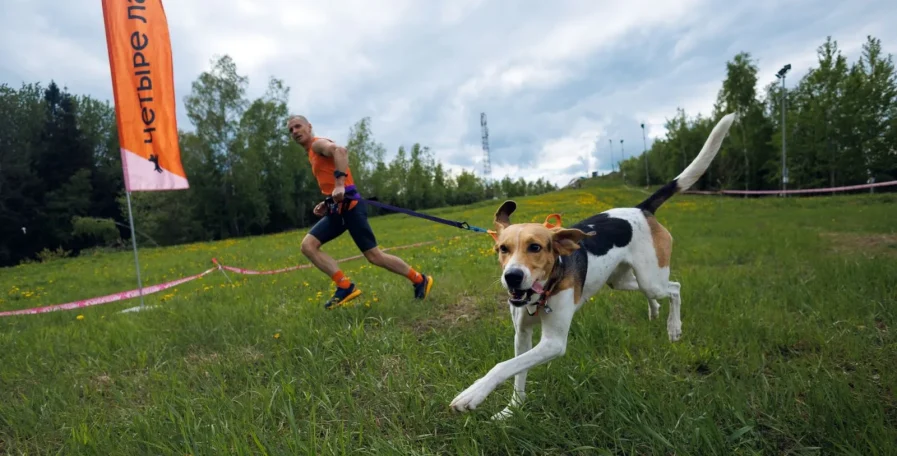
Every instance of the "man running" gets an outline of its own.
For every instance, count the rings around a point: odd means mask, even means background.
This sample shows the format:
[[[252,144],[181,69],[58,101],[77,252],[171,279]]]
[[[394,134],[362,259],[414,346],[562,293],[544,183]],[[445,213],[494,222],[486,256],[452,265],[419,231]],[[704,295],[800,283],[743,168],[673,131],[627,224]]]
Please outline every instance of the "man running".
[[[301,252],[320,270],[329,276],[336,284],[336,292],[325,304],[325,310],[340,305],[362,294],[356,286],[339,268],[335,260],[321,250],[321,246],[348,230],[356,245],[370,263],[405,277],[413,284],[415,299],[423,299],[427,297],[433,284],[432,277],[419,273],[398,257],[382,252],[379,248],[367,219],[366,206],[362,201],[345,198],[346,186],[354,189],[354,181],[349,167],[347,150],[328,139],[314,136],[311,123],[303,116],[296,115],[289,117],[287,125],[291,137],[307,151],[312,171],[322,192],[328,198],[314,207],[314,214],[322,218],[312,228],[302,241]]]

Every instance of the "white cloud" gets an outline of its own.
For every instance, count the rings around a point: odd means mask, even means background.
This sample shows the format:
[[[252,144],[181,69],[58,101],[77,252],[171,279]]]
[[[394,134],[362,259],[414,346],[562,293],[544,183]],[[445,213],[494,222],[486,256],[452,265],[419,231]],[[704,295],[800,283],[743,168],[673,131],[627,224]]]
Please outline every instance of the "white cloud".
[[[504,96],[512,95],[520,90],[551,87],[566,81],[580,71],[582,62],[601,49],[611,49],[622,40],[644,28],[658,27],[675,23],[704,0],[684,0],[673,2],[650,0],[636,0],[625,4],[610,2],[560,2],[556,13],[547,17],[536,17],[521,26],[532,31],[514,42],[514,49],[498,59],[498,63],[488,66],[479,76],[465,83],[463,93],[469,97],[476,97],[486,90],[499,90]]]
[[[290,110],[308,115],[320,133],[343,141],[353,123],[368,115],[376,138],[390,153],[417,142],[427,145],[448,168],[481,171],[480,112],[488,113],[494,177],[546,178],[560,186],[567,183],[587,156],[590,169],[609,170],[611,159],[607,139],[613,139],[614,161],[619,159],[621,137],[629,156],[642,152],[642,121],[649,140],[665,135],[663,124],[681,106],[690,115],[710,112],[725,73],[725,63],[741,50],[751,52],[760,67],[758,90],[775,79],[774,74],[783,63],[793,64],[788,83],[793,85],[816,60],[816,49],[830,33],[853,62],[867,33],[882,39],[886,52],[895,52],[897,30],[887,20],[897,14],[897,4],[883,0],[865,1],[862,8],[835,0],[780,2],[769,0],[738,0],[734,2],[638,0],[622,3],[605,0],[516,1],[480,0],[393,0],[271,1],[229,0],[168,0],[165,5],[174,47],[176,91],[180,100],[189,93],[191,83],[216,55],[229,54],[250,81],[248,97],[262,96],[270,76],[281,78],[290,88]],[[6,3],[0,23],[0,80],[16,86],[23,81],[48,83],[51,78],[75,92],[112,99],[101,9],[77,4],[15,1]],[[181,105],[179,124],[191,129]]]

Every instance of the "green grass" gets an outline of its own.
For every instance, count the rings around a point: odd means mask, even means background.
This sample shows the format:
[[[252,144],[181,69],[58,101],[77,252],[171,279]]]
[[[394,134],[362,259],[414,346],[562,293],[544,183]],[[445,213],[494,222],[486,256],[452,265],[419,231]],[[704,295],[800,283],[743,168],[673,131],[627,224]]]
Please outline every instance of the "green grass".
[[[498,424],[487,419],[510,399],[511,381],[500,386],[473,414],[452,414],[447,403],[496,363],[513,356],[513,335],[489,238],[402,215],[381,216],[371,222],[383,248],[441,238],[437,244],[395,252],[437,280],[429,301],[414,301],[408,281],[357,260],[342,265],[365,292],[354,307],[325,312],[321,304],[333,289],[328,277],[312,269],[262,277],[215,273],[145,298],[152,311],[120,314],[137,300],[37,315],[0,318],[0,453],[17,454],[569,454],[835,454],[880,455],[897,453],[897,237],[895,195],[748,199],[679,195],[666,203],[657,216],[674,235],[673,280],[682,281],[683,340],[671,345],[666,334],[667,301],[662,301],[661,319],[647,321],[647,301],[638,293],[603,290],[575,318],[566,355],[529,373],[527,401],[519,415]],[[128,251],[0,269],[0,311],[54,304],[135,288],[133,255]],[[207,270],[213,256],[228,265],[267,270],[305,262],[298,249],[301,231],[252,239],[140,250],[144,284],[154,284]],[[540,221],[551,212],[562,212],[566,223],[612,206],[637,204],[647,191],[602,185],[520,199],[514,221]],[[433,212],[491,229],[491,215],[501,201]],[[326,248],[337,258],[358,254],[348,235]]]

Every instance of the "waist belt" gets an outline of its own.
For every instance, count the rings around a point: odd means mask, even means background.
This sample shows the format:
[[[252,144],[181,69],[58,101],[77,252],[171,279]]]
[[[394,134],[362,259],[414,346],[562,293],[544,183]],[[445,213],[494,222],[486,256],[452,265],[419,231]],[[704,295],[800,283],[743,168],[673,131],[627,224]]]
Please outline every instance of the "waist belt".
[[[325,198],[325,204],[328,206],[329,214],[341,214],[349,210],[349,206],[353,200],[361,200],[360,196],[357,191],[355,185],[350,185],[345,187],[345,192],[343,200],[339,203],[335,202],[331,195]]]

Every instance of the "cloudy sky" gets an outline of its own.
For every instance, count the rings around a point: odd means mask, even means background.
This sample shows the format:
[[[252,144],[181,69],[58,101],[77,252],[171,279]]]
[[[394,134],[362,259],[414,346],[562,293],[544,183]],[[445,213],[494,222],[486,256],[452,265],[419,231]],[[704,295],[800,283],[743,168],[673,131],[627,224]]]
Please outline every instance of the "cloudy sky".
[[[897,53],[897,2],[885,0],[856,1],[686,0],[559,0],[555,2],[524,0],[258,0],[168,0],[165,5],[172,38],[178,103],[189,92],[191,83],[216,55],[230,54],[250,82],[249,97],[262,95],[269,76],[281,77],[291,89],[290,110],[308,115],[318,133],[344,142],[351,124],[369,115],[375,136],[393,155],[399,146],[419,142],[430,147],[440,161],[454,169],[482,170],[480,112],[487,112],[494,177],[542,177],[561,185],[587,170],[607,171],[620,155],[623,138],[626,157],[643,151],[642,121],[649,139],[664,136],[663,123],[681,106],[690,114],[710,112],[724,75],[726,61],[742,50],[757,58],[761,74],[760,88],[775,79],[774,74],[785,62],[793,65],[788,81],[791,86],[816,60],[816,48],[831,34],[852,63],[866,35],[879,37],[887,53]],[[112,100],[102,14],[99,1],[2,0],[0,23],[0,83],[47,82],[52,79],[74,92]],[[192,129],[180,105],[180,128]]]

